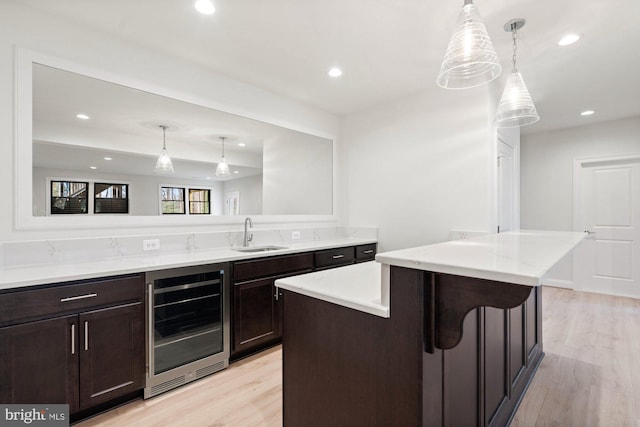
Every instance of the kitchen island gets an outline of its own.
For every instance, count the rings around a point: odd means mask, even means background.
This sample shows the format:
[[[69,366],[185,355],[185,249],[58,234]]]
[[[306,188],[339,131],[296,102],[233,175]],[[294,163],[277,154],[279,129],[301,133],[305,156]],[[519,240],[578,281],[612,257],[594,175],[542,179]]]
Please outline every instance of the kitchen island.
[[[584,233],[518,231],[379,254],[373,262],[278,280],[276,284],[284,295],[283,366],[283,418],[285,426],[365,426],[497,426],[508,425],[543,357],[541,319],[541,284],[545,274],[584,238]]]

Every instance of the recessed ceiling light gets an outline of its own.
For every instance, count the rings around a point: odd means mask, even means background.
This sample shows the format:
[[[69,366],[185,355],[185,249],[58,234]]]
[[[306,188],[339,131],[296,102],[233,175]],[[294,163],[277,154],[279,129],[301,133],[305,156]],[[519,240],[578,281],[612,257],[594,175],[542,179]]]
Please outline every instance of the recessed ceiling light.
[[[104,157],[104,161],[105,160],[109,161],[113,159],[110,157]]]
[[[96,166],[90,166],[89,169],[94,170],[98,169],[97,168]]]
[[[580,113],[581,116],[589,116],[594,114],[596,112],[592,110],[586,110]]]
[[[238,143],[238,146],[243,147],[247,146],[246,145],[245,143]]]
[[[197,0],[194,5],[197,11],[201,13],[201,14],[210,15],[214,13],[215,12],[215,8],[211,2],[210,0]]]
[[[572,44],[576,42],[581,38],[580,34],[571,33],[565,35],[559,40],[558,45],[561,46],[566,46]]]
[[[87,120],[91,118],[88,115],[81,113],[75,115],[78,119]]]
[[[333,68],[332,68],[328,71],[328,75],[332,77],[339,77],[342,75],[342,71],[339,68],[335,67]]]
[[[209,180],[212,178],[209,176],[207,176],[206,179]]]
[[[235,174],[238,174],[240,172],[236,170],[232,172]]]

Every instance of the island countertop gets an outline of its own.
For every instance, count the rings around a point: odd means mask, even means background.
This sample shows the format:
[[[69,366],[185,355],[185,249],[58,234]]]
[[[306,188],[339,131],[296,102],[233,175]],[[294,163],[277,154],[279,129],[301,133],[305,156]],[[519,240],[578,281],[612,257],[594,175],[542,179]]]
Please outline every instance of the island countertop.
[[[381,293],[383,286],[381,282],[382,276],[380,264],[374,261],[362,263],[315,272],[279,279],[275,282],[276,287],[347,307],[382,317],[389,317],[389,306],[388,301],[383,301]]]
[[[465,239],[377,254],[376,261],[386,265],[404,267],[421,270],[497,281],[530,286],[540,286],[546,273],[565,256],[571,252],[585,237],[585,233],[575,232],[520,230]]]
[[[426,271],[495,281],[518,285],[539,286],[547,272],[583,240],[587,234],[579,232],[529,231],[522,230],[502,233],[377,254],[376,261],[280,279],[275,282],[277,287],[382,317],[389,317],[390,267],[397,266]]]

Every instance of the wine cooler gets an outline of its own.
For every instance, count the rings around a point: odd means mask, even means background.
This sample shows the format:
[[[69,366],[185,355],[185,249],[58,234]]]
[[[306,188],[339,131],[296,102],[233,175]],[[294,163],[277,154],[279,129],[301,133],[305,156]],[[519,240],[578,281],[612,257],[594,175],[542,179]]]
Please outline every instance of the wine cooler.
[[[186,267],[146,273],[148,307],[147,333],[148,344],[147,351],[147,379],[144,394],[145,398],[151,397],[228,367],[230,341],[229,312],[229,303],[228,264],[212,264],[204,266]]]

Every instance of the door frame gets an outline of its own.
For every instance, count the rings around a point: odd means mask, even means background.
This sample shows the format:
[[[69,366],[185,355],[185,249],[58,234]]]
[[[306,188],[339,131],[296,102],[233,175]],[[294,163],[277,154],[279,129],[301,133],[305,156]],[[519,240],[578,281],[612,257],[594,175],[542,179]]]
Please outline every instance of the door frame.
[[[596,166],[597,164],[624,163],[640,163],[640,153],[636,154],[582,158],[574,158],[573,177],[573,231],[582,232],[584,227],[582,219],[583,216],[581,206],[581,195],[582,185],[581,170],[587,166]],[[575,269],[579,264],[579,260],[580,250],[573,251],[571,271],[571,282],[570,287],[576,290],[580,290],[583,288],[575,281]]]

